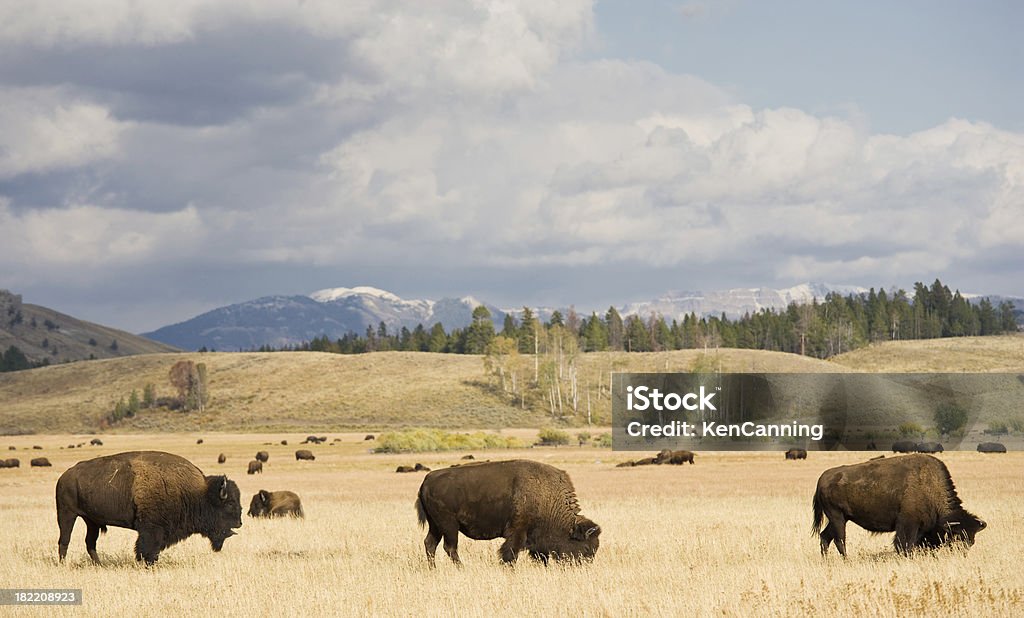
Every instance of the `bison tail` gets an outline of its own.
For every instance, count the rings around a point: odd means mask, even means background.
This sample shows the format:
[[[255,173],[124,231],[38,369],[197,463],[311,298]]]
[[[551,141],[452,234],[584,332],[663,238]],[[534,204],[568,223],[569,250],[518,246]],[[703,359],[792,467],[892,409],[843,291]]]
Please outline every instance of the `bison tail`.
[[[422,503],[421,497],[417,496],[415,507],[417,512],[418,520],[420,527],[424,526],[428,523],[428,519],[427,514]]]
[[[816,490],[813,499],[813,512],[812,535],[818,535],[820,531],[823,518],[823,510],[822,501],[820,493],[820,490]]]

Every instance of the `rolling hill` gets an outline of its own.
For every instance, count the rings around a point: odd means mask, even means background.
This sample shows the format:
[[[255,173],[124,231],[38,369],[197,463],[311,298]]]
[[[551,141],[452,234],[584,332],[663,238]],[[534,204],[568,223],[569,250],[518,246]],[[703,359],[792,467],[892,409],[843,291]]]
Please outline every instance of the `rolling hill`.
[[[43,306],[22,303],[21,296],[0,289],[0,353],[15,345],[32,361],[38,363],[47,360],[52,364],[83,360],[94,358],[99,359],[123,357],[141,354],[176,352],[178,348],[117,329],[78,319]]]

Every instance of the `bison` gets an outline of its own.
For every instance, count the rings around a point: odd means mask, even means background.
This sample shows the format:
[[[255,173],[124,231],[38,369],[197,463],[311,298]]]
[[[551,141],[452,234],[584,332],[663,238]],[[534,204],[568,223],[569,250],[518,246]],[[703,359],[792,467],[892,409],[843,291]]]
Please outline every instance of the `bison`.
[[[635,466],[650,465],[656,465],[660,463],[656,457],[649,457],[647,458],[643,458],[635,461],[634,464]]]
[[[51,462],[45,457],[41,457],[39,458],[33,458],[30,462],[30,466],[35,467],[48,467],[52,466]]]
[[[5,460],[0,460],[0,468],[20,468],[20,460],[16,458],[10,458]]]
[[[977,451],[983,453],[1007,453],[1006,445],[996,442],[986,442],[977,444]]]
[[[463,456],[459,459],[466,460],[473,460],[475,459],[474,455],[470,454],[468,454]]]
[[[103,444],[102,440],[99,439],[99,438],[95,438],[90,441],[90,445],[97,446],[102,446]]]
[[[296,460],[306,460],[311,461],[315,460],[315,457],[311,451],[303,449],[295,451],[295,456]]]
[[[280,443],[282,445],[287,445],[288,443],[287,439],[282,439]]]
[[[242,526],[240,495],[237,485],[225,476],[206,476],[188,460],[170,453],[151,451],[121,453],[80,462],[63,473],[56,484],[56,502],[59,531],[59,560],[64,561],[76,519],[80,516],[87,524],[86,547],[91,559],[97,563],[96,542],[100,532],[111,526],[136,530],[135,558],[150,565],[156,562],[162,550],[194,534],[200,534],[208,538],[214,551],[220,551],[226,539],[236,534],[233,530]]]
[[[224,464],[226,461],[226,456],[224,453],[220,453],[217,460],[218,464]]]
[[[269,458],[269,453],[266,451],[258,451],[255,456],[255,459],[259,461],[264,463],[268,462]]]
[[[287,516],[304,517],[301,501],[297,494],[290,491],[277,491],[269,492],[265,490],[261,490],[252,497],[248,513],[249,517],[276,517]]]
[[[252,475],[258,473],[262,473],[263,469],[262,462],[257,460],[252,460],[248,463],[247,474]]]
[[[805,460],[807,457],[807,450],[800,448],[791,448],[785,452],[785,460]]]
[[[200,438],[201,439],[197,439],[196,444],[199,445],[200,445],[204,443],[204,440]]]
[[[15,451],[13,450],[17,450],[17,447],[12,445],[8,447],[8,450]]]
[[[574,488],[567,473],[550,465],[528,460],[512,460],[503,462],[471,463],[430,472],[426,475],[420,487],[415,505],[420,525],[427,525],[428,529],[424,542],[428,563],[433,566],[437,545],[443,539],[445,551],[454,563],[461,564],[457,549],[459,532],[474,540],[506,539],[499,551],[504,563],[514,563],[520,551],[526,549],[532,558],[546,562],[550,558],[576,561],[592,559],[599,547],[600,526],[581,515]]]
[[[941,453],[945,451],[941,443],[937,442],[924,442],[916,444],[916,451],[919,453]]]
[[[662,459],[660,453],[658,458],[662,460],[655,463],[677,465],[681,465],[684,463],[694,464],[694,452],[683,450],[677,451],[668,451],[669,455]]]
[[[893,442],[892,449],[892,453],[912,453],[916,451],[917,444],[915,442],[904,440],[900,441]]]
[[[395,471],[397,473],[411,473],[416,471],[416,468],[412,466],[398,465]]]
[[[368,434],[364,437],[364,441],[368,441],[375,440],[375,436],[372,434]]]
[[[432,469],[420,463],[416,463],[414,467],[415,472],[416,471],[427,471],[428,473]]]
[[[894,545],[897,551],[906,554],[918,547],[933,548],[959,540],[969,546],[974,543],[976,533],[985,528],[986,523],[963,508],[948,470],[942,461],[930,455],[913,454],[903,457],[888,459],[874,459],[861,463],[827,469],[819,478],[813,500],[813,533],[819,536],[822,555],[826,554],[830,543],[834,541],[841,556],[846,556],[846,522],[850,521],[872,532],[895,532]],[[821,530],[823,516],[828,518],[828,524]]]

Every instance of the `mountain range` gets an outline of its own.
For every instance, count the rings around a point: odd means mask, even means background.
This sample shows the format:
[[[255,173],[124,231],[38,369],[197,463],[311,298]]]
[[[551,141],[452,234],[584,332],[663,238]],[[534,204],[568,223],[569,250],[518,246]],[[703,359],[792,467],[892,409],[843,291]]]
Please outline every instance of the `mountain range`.
[[[263,345],[276,347],[295,344],[325,335],[332,339],[351,333],[364,334],[368,326],[376,329],[382,321],[392,333],[404,327],[411,330],[420,324],[429,329],[434,323],[441,323],[447,331],[471,324],[473,309],[482,304],[489,309],[496,328],[500,329],[507,314],[521,315],[521,309],[502,309],[469,296],[436,300],[404,299],[390,292],[373,287],[361,286],[323,289],[308,295],[270,296],[218,308],[184,321],[142,335],[187,350],[205,348],[226,351],[255,349]],[[843,295],[867,293],[864,287],[819,283],[806,283],[787,288],[739,288],[709,292],[693,291],[667,293],[653,300],[628,304],[617,309],[623,316],[659,314],[670,320],[692,313],[702,316],[725,314],[732,319],[764,309],[782,310],[791,303],[809,303],[834,291]],[[550,318],[554,308],[539,308],[534,311],[543,321]],[[1024,308],[1024,299],[1016,299],[1018,307]],[[595,308],[602,316],[608,307]],[[589,316],[590,311],[578,311]]]

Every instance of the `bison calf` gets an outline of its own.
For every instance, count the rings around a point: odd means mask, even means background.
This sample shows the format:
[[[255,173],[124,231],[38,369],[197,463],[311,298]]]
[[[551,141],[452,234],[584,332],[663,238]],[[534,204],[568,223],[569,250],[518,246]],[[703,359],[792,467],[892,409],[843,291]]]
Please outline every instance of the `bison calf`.
[[[963,508],[947,468],[943,462],[931,455],[913,454],[892,459],[873,459],[862,463],[827,469],[819,478],[813,500],[813,533],[819,535],[821,551],[824,556],[833,540],[841,555],[846,556],[845,530],[846,522],[850,521],[872,532],[895,532],[894,545],[898,552],[907,553],[918,547],[933,548],[959,540],[969,546],[974,543],[976,533],[985,528],[987,524]],[[821,530],[823,516],[828,518],[828,524]]]
[[[255,460],[249,461],[247,472],[250,475],[258,473],[262,473],[263,469],[261,461]]]
[[[65,559],[73,528],[78,516],[87,523],[86,548],[92,560],[98,562],[96,543],[100,532],[111,526],[136,530],[135,558],[153,564],[162,550],[194,534],[200,534],[208,538],[214,551],[220,551],[225,540],[236,533],[232,530],[242,525],[240,495],[237,485],[223,476],[204,476],[198,468],[184,458],[164,452],[144,451],[121,453],[80,462],[63,473],[56,484],[57,519],[60,531],[59,560]]]
[[[252,499],[248,513],[249,517],[277,517],[286,516],[305,517],[300,499],[296,494],[290,491],[279,491],[269,492],[261,489]]]
[[[474,540],[506,539],[500,549],[501,560],[513,564],[521,550],[526,549],[533,558],[542,560],[567,558],[576,561],[593,558],[599,546],[600,526],[581,515],[574,488],[567,473],[549,465],[527,460],[509,461],[465,464],[428,473],[422,482],[415,505],[420,524],[429,527],[424,542],[428,563],[433,566],[437,546],[443,538],[445,551],[456,565],[461,563],[457,550],[459,532]]]

